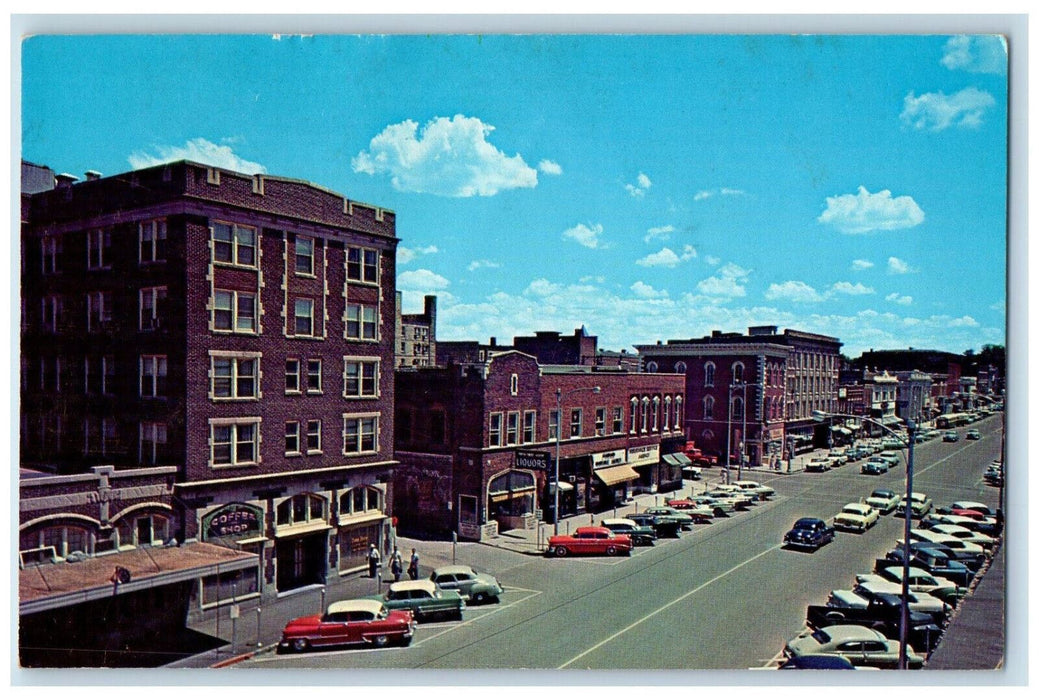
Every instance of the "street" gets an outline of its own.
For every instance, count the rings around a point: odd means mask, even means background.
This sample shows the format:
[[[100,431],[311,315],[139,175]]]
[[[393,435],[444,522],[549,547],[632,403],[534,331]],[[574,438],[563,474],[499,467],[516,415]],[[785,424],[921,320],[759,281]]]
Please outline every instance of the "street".
[[[296,655],[261,654],[235,666],[239,669],[282,668],[545,669],[676,669],[723,670],[761,668],[777,658],[785,642],[803,629],[805,606],[824,603],[830,590],[851,587],[855,574],[865,572],[902,537],[903,520],[893,515],[882,516],[879,523],[864,534],[839,533],[834,542],[813,553],[782,549],[782,535],[799,516],[833,517],[845,503],[865,497],[881,486],[904,492],[904,467],[879,476],[860,475],[857,461],[824,473],[773,474],[757,472],[751,476],[777,489],[775,497],[748,510],[698,527],[676,540],[659,540],[656,546],[637,548],[629,559],[597,557],[556,559],[526,555],[474,544],[459,545],[458,561],[495,575],[507,589],[498,605],[467,607],[463,623],[420,624],[411,647],[373,651],[348,649]],[[1001,418],[995,415],[973,425],[982,432],[982,440],[945,443],[938,438],[915,446],[914,490],[930,495],[936,507],[964,498],[996,505],[998,492],[981,479],[986,465],[999,456]]]

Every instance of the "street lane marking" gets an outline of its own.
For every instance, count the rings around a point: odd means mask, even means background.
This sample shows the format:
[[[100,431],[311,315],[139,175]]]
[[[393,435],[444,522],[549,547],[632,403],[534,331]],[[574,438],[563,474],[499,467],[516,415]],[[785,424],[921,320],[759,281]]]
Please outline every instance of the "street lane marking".
[[[505,604],[500,603],[495,605],[484,614],[474,617],[470,617],[430,636],[413,642],[412,647],[418,647],[430,641],[455,630],[469,626],[480,620],[487,618],[499,612],[517,605],[538,596],[542,594],[542,591],[519,588],[509,587],[504,590],[511,592],[514,591],[521,591],[531,593],[518,600]],[[467,605],[467,610],[470,609]]]
[[[575,662],[659,614],[703,589],[761,557],[779,548],[783,545],[776,545],[765,550],[709,580],[668,603],[660,607],[581,653],[557,667],[557,670],[566,668]]]

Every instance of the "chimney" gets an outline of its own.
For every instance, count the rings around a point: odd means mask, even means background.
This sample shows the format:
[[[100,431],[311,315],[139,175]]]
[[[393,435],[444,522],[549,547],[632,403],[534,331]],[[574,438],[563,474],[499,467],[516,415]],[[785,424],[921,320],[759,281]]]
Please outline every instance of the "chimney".
[[[490,345],[493,347],[497,346],[496,345],[496,337],[490,337]]]
[[[86,181],[93,181],[97,180],[101,178],[101,172],[94,170],[87,170],[85,174]]]
[[[55,176],[56,186],[59,188],[69,187],[79,179],[75,176],[68,173],[62,173]]]

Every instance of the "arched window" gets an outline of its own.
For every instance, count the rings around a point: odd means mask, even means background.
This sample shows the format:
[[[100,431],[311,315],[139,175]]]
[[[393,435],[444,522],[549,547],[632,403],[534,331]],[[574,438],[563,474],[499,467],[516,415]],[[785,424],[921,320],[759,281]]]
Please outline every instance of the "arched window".
[[[744,365],[739,362],[735,362],[732,366],[732,371],[733,383],[743,383],[744,371]]]
[[[637,397],[632,397],[630,401],[631,406],[630,409],[630,432],[634,434],[637,430],[638,422],[638,413],[639,403]]]
[[[732,405],[732,416],[733,420],[743,420],[744,410],[743,401],[741,397],[734,397]]]
[[[703,405],[704,411],[703,416],[704,420],[713,420],[714,416],[714,404],[715,402],[713,397],[708,395],[703,398]]]
[[[658,370],[658,364],[654,361],[649,361],[646,365],[646,373],[656,373]]]
[[[672,402],[672,398],[668,395],[664,400],[663,425],[662,430],[667,432],[670,428],[670,422]]]
[[[326,499],[316,495],[303,493],[286,499],[279,504],[276,509],[277,524],[283,526],[304,524],[310,522],[323,521],[328,519]]]
[[[648,432],[649,418],[649,397],[642,397],[642,403],[641,430],[642,434]]]
[[[685,374],[687,370],[687,364],[683,361],[678,361],[675,366],[675,372],[678,373]]]
[[[345,492],[339,498],[339,512],[341,516],[355,514],[367,513],[381,510],[382,494],[380,490],[370,486],[359,486]]]
[[[674,404],[674,426],[676,430],[682,429],[684,420],[683,407],[683,399],[680,395],[675,397]]]
[[[512,374],[510,380],[510,394],[515,397],[518,394],[519,382],[517,374]]]
[[[652,432],[658,432],[659,418],[660,400],[659,396],[654,396],[652,400],[652,423],[651,428]]]
[[[704,369],[705,374],[704,377],[704,387],[714,387],[715,364],[712,362],[706,362]]]
[[[119,549],[163,545],[169,538],[169,518],[165,515],[154,513],[146,513],[139,512],[122,517],[115,524],[118,535],[118,545]]]

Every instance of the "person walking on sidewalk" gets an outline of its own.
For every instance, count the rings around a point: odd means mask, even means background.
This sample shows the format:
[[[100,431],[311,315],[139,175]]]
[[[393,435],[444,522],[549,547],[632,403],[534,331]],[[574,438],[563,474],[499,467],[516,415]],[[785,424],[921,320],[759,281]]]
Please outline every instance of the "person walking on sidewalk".
[[[395,545],[391,558],[391,571],[393,575],[394,582],[399,582],[403,571],[402,555]]]
[[[373,542],[370,546],[369,551],[367,556],[369,572],[369,577],[374,579],[376,577],[380,563],[380,557],[379,552],[375,544]]]
[[[418,576],[419,556],[414,546],[411,551],[410,563],[407,572],[411,580],[417,580]]]

